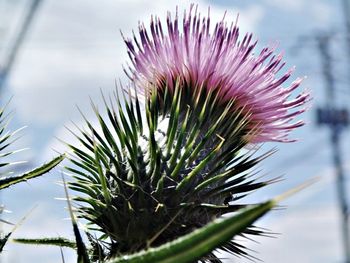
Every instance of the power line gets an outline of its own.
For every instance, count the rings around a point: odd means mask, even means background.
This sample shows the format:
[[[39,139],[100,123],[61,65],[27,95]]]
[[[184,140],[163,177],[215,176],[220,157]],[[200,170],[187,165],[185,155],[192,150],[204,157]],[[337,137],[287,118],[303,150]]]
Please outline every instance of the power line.
[[[32,1],[25,16],[23,20],[23,22],[17,34],[16,35],[14,43],[6,59],[4,64],[0,69],[0,92],[1,92],[4,86],[15,61],[18,52],[32,22],[35,14],[41,2],[41,0],[32,0]]]

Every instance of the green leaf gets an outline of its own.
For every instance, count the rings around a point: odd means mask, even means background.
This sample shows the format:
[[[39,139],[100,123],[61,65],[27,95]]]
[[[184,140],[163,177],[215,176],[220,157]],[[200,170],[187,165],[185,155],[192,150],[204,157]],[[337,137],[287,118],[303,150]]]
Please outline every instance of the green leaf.
[[[25,173],[21,175],[8,177],[0,179],[0,189],[3,189],[15,184],[26,181],[33,178],[38,177],[48,172],[56,166],[65,158],[65,157],[64,153],[51,161],[31,171]]]
[[[3,249],[10,237],[19,226],[24,222],[28,215],[32,212],[35,207],[33,207],[19,222],[15,225],[14,226],[11,231],[4,236],[0,236],[0,254],[3,250]]]
[[[126,255],[113,259],[107,263],[151,263],[155,262],[160,263],[164,263],[193,262],[212,252],[213,250],[231,240],[235,235],[239,234],[276,205],[276,200],[271,200],[258,205],[253,205],[241,210],[236,215],[223,219],[216,220],[206,226],[166,244],[156,248],[151,248],[132,255]]]
[[[32,239],[22,238],[18,238],[11,240],[17,243],[35,245],[49,245],[62,247],[66,247],[74,249],[76,248],[76,244],[74,241],[64,238],[60,237],[57,237],[53,238],[36,238]]]
[[[65,193],[69,212],[72,223],[73,230],[75,237],[76,241],[77,255],[77,263],[90,263],[88,253],[82,238],[78,227],[77,222],[73,213],[73,211],[69,196],[66,182],[62,174],[62,177],[64,188]]]

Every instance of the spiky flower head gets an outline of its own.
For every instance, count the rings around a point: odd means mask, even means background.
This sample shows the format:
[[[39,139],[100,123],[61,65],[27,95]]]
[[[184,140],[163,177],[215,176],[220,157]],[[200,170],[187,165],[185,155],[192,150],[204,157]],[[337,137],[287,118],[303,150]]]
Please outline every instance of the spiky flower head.
[[[73,165],[67,168],[75,179],[69,184],[70,188],[81,193],[75,199],[78,203],[77,214],[88,221],[90,227],[103,233],[98,239],[89,234],[92,247],[92,258],[98,262],[114,256],[133,253],[148,248],[161,245],[190,233],[229,212],[236,212],[247,205],[242,199],[250,192],[266,185],[272,181],[257,180],[252,170],[267,154],[259,157],[243,150],[247,144],[265,141],[285,141],[289,131],[302,123],[288,123],[305,108],[290,112],[290,109],[303,105],[309,97],[305,92],[289,102],[288,98],[299,85],[302,79],[298,79],[285,89],[281,85],[290,77],[291,71],[279,78],[275,76],[283,65],[280,55],[272,56],[273,50],[265,47],[256,58],[252,52],[256,44],[251,42],[252,36],[248,34],[242,41],[238,41],[238,27],[234,23],[229,29],[223,21],[217,24],[213,32],[210,31],[210,18],[201,19],[199,14],[191,9],[189,13],[184,15],[183,30],[180,34],[177,12],[174,22],[168,14],[167,26],[169,34],[165,34],[158,19],[152,19],[150,35],[142,24],[140,30],[141,42],[125,40],[133,65],[129,72],[135,92],[129,91],[129,98],[119,99],[118,90],[110,100],[105,99],[106,113],[102,114],[94,105],[99,127],[86,119],[87,130],[79,128],[81,134],[75,134],[81,144],[80,146],[69,145],[73,152],[71,159]],[[219,248],[234,254],[248,256],[247,252],[234,239],[220,244]],[[217,255],[211,252],[199,260],[203,262],[221,262]],[[241,235],[262,233],[251,225],[241,231]],[[145,104],[140,102],[142,96]]]
[[[217,105],[225,104],[229,101],[234,100],[236,110],[241,109],[250,115],[249,119],[248,130],[255,132],[250,134],[249,142],[280,141],[289,141],[288,136],[289,131],[302,125],[302,121],[292,122],[295,117],[305,111],[305,103],[310,95],[306,92],[300,93],[296,90],[302,81],[302,78],[298,78],[287,87],[282,86],[290,76],[295,68],[290,69],[280,77],[277,76],[285,64],[282,60],[282,54],[274,54],[274,47],[265,47],[255,56],[254,51],[257,41],[253,41],[252,34],[246,34],[243,39],[239,39],[239,29],[236,21],[229,26],[224,19],[215,25],[215,29],[211,30],[209,12],[207,17],[201,18],[201,14],[197,12],[197,8],[192,5],[188,13],[184,12],[182,26],[182,31],[177,10],[173,20],[170,11],[168,13],[165,32],[159,18],[153,17],[148,31],[143,23],[139,25],[139,41],[135,35],[133,40],[124,38],[132,64],[126,72],[131,79],[137,83],[141,91],[147,90],[154,85],[162,93],[167,85],[172,91],[176,82],[180,82],[190,95],[192,99],[196,87],[218,93]],[[294,99],[289,100],[294,90],[296,95]]]

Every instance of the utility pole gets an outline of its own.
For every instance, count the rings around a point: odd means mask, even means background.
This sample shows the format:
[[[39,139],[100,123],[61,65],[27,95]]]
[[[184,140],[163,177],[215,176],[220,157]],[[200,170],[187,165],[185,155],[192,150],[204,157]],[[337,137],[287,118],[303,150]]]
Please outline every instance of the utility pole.
[[[341,0],[341,8],[343,12],[345,24],[345,29],[346,31],[345,36],[345,40],[348,58],[348,65],[347,65],[350,74],[350,71],[350,4],[349,0]],[[349,73],[349,77],[350,75]]]
[[[340,145],[341,141],[341,133],[345,127],[349,125],[349,115],[347,109],[338,108],[336,105],[335,83],[332,70],[332,58],[330,52],[330,47],[331,33],[324,33],[318,35],[316,39],[321,58],[322,65],[322,69],[326,85],[326,95],[327,99],[326,106],[317,109],[317,114],[318,124],[328,126],[330,129],[330,142],[332,150],[332,156],[336,174],[336,184],[337,194],[341,216],[341,229],[343,241],[343,246],[345,259],[345,263],[350,263],[350,250],[349,227],[349,209],[346,191],[345,176],[342,162],[341,149]]]
[[[21,26],[17,34],[16,35],[14,42],[11,48],[5,61],[4,65],[0,65],[0,92],[1,92],[4,86],[6,81],[15,61],[17,53],[21,46],[30,26],[32,21],[41,1],[42,0],[32,0],[29,7],[28,8],[28,12],[26,13]]]

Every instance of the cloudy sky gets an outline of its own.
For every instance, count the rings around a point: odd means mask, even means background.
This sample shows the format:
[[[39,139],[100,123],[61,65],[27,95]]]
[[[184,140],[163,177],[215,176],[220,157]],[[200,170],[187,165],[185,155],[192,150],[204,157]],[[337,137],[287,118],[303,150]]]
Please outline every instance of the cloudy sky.
[[[27,126],[22,139],[18,142],[21,147],[31,147],[21,158],[32,160],[29,165],[39,164],[55,156],[55,151],[64,149],[55,137],[69,139],[64,125],[71,126],[71,121],[81,123],[76,104],[89,115],[89,96],[99,103],[100,88],[105,92],[113,90],[116,79],[126,80],[121,66],[127,61],[126,49],[119,34],[121,29],[126,36],[131,36],[132,30],[136,30],[139,20],[147,24],[152,13],[164,18],[167,10],[174,10],[177,4],[180,10],[189,7],[190,2],[197,3],[204,14],[210,5],[212,21],[221,19],[227,9],[226,21],[234,20],[239,12],[240,32],[252,32],[259,41],[259,48],[270,44],[279,43],[279,50],[284,52],[288,67],[297,66],[295,76],[308,76],[302,85],[314,94],[314,108],[325,103],[325,97],[322,70],[314,38],[319,32],[333,30],[332,48],[338,103],[344,106],[349,99],[350,91],[348,87],[346,56],[343,28],[343,16],[340,1],[312,0],[253,0],[249,1],[237,0],[194,1],[166,0],[147,1],[143,0],[68,0],[59,1],[43,0],[28,36],[20,51],[2,96],[6,98],[13,96],[11,106],[15,111],[13,126]],[[259,224],[281,234],[276,238],[259,238],[259,244],[243,241],[256,252],[256,256],[266,262],[342,262],[339,220],[330,151],[328,145],[328,130],[315,126],[314,110],[303,116],[309,124],[292,135],[301,139],[298,143],[285,145],[267,144],[262,149],[278,146],[279,151],[262,165],[264,171],[274,176],[284,175],[285,181],[254,194],[253,198],[259,199],[273,196],[310,178],[321,177],[320,182],[286,202],[287,209],[273,212],[264,218]],[[12,212],[5,217],[15,223],[35,205],[35,209],[21,227],[14,234],[18,237],[58,236],[72,236],[64,202],[54,199],[63,196],[63,189],[55,183],[59,180],[59,172],[55,171],[44,177],[1,193],[1,199]],[[0,0],[0,66],[13,39],[13,33],[20,22],[29,0]],[[41,248],[39,253],[35,247],[11,244],[0,258],[4,262],[61,262],[58,248]],[[350,151],[345,149],[349,144],[349,132],[343,134],[343,158],[346,164],[345,170],[349,175]],[[74,253],[66,249],[64,252],[67,262],[73,262]]]

